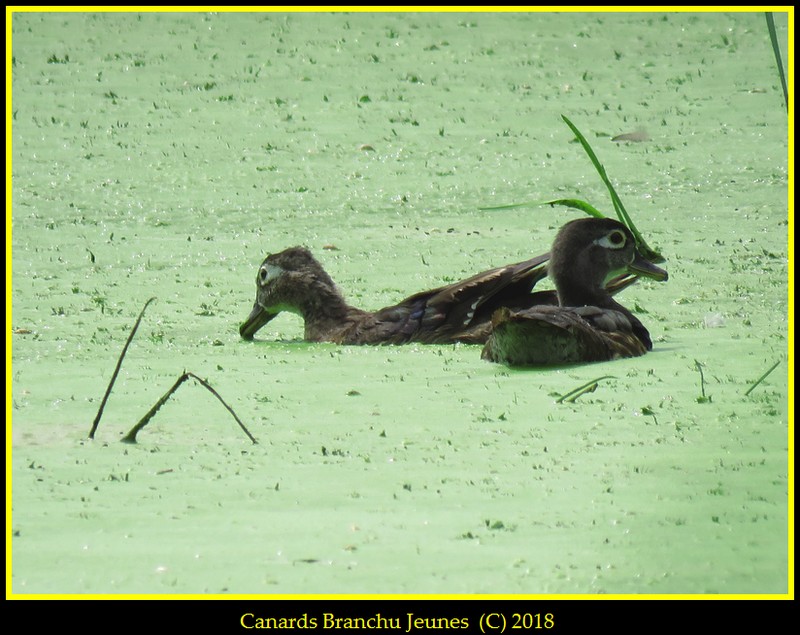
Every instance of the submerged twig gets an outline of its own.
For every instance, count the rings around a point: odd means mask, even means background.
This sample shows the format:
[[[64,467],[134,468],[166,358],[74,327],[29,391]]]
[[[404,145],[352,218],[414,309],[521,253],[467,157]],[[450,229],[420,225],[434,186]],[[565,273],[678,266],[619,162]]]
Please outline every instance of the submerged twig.
[[[147,300],[138,317],[124,346],[113,373],[105,393],[101,401],[98,412],[93,422],[88,438],[93,439],[107,401],[122,364],[123,359],[132,340],[139,326],[145,312],[150,303],[157,298],[154,297]]]
[[[139,431],[144,428],[157,412],[177,390],[183,382],[190,378],[194,379],[213,394],[231,414],[254,445],[257,441],[242,422],[233,410],[216,391],[204,380],[193,373],[184,371],[175,383],[156,403],[145,415],[122,439],[123,442],[130,443],[136,443],[136,436]]]
[[[775,364],[768,369],[765,373],[756,380],[744,394],[744,396],[747,396],[781,363],[779,359]]]
[[[599,381],[606,379],[614,379],[617,377],[611,376],[603,376],[592,380],[573,390],[565,394],[555,401],[556,403],[569,402],[571,403],[584,394],[588,392],[594,392],[596,389]]]
[[[193,373],[184,371],[169,391],[161,397],[145,416],[140,420],[122,440],[129,443],[135,443],[137,434],[150,420],[182,383],[191,377],[196,380],[214,395],[232,415],[242,429],[252,442],[256,445],[257,441],[252,435],[233,410],[207,382]],[[93,439],[107,401],[122,364],[125,355],[142,320],[146,309],[155,298],[150,298],[144,305],[129,335],[118,360],[110,381],[103,398],[89,434],[89,438]]]

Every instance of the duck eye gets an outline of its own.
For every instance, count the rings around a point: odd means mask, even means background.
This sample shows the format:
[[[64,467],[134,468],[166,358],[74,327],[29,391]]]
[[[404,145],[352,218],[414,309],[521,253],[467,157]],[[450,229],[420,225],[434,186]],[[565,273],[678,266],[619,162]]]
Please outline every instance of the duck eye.
[[[614,250],[622,249],[627,244],[627,238],[624,232],[620,230],[614,230],[595,240],[594,243],[604,248]]]
[[[608,236],[609,243],[613,246],[619,247],[624,245],[626,241],[625,236],[621,231],[616,230],[611,232]]]
[[[286,271],[280,267],[271,263],[263,263],[259,270],[256,282],[262,286],[273,283],[273,282]]]

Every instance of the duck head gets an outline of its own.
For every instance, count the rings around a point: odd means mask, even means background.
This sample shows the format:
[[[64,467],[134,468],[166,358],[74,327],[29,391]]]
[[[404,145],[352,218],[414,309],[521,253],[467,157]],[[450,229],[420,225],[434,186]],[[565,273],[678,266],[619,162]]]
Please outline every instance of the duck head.
[[[583,218],[569,222],[561,228],[554,241],[547,273],[553,280],[557,290],[560,305],[570,307],[593,305],[603,307],[614,303],[606,289],[607,283],[631,276],[643,276],[659,281],[667,281],[668,273],[647,260],[637,250],[635,240],[630,231],[618,221],[607,218]]]
[[[291,312],[303,316],[324,298],[340,298],[336,285],[308,249],[301,247],[293,247],[278,253],[268,255],[259,268],[256,279],[256,298],[251,313],[239,329],[241,337],[251,341],[257,331],[283,311]]]

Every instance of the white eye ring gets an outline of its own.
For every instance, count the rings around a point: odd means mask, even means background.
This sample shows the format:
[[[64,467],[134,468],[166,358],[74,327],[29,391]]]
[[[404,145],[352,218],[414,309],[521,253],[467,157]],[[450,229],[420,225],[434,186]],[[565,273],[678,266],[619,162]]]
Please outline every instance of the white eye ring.
[[[613,230],[595,241],[595,243],[605,248],[616,250],[623,248],[626,244],[627,240],[625,234],[620,230]]]
[[[258,279],[258,283],[263,286],[280,276],[284,271],[281,267],[270,264],[264,264],[259,268]]]

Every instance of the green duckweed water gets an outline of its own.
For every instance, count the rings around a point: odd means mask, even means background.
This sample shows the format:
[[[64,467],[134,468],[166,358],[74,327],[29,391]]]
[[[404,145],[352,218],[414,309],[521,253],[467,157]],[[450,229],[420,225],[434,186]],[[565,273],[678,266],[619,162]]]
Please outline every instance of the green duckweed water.
[[[360,594],[782,594],[788,589],[788,185],[786,112],[763,13],[256,13],[31,13],[13,14],[11,351],[12,590],[14,594]],[[647,241],[666,255],[669,283],[641,283],[620,296],[650,328],[655,351],[639,359],[550,370],[513,370],[481,361],[479,348],[464,346],[349,347],[303,343],[299,318],[282,314],[252,344],[239,340],[238,326],[253,305],[255,270],[266,253],[301,243],[312,248],[353,304],[375,310],[414,292],[547,251],[558,227],[578,212],[543,207],[492,212],[477,208],[531,200],[579,197],[613,215],[607,192],[559,115],[566,114],[588,137]],[[131,445],[117,442],[186,369],[208,379],[260,440],[252,446],[223,407],[198,385],[187,382]],[[150,296],[156,296],[126,357],[94,442],[85,439],[134,318]],[[613,376],[573,403],[556,403],[558,396],[604,374]],[[782,364],[746,398],[747,387],[777,360]],[[612,136],[644,132],[647,141],[614,143]],[[786,46],[787,15],[776,14],[779,39]],[[703,364],[705,399],[695,361]]]

